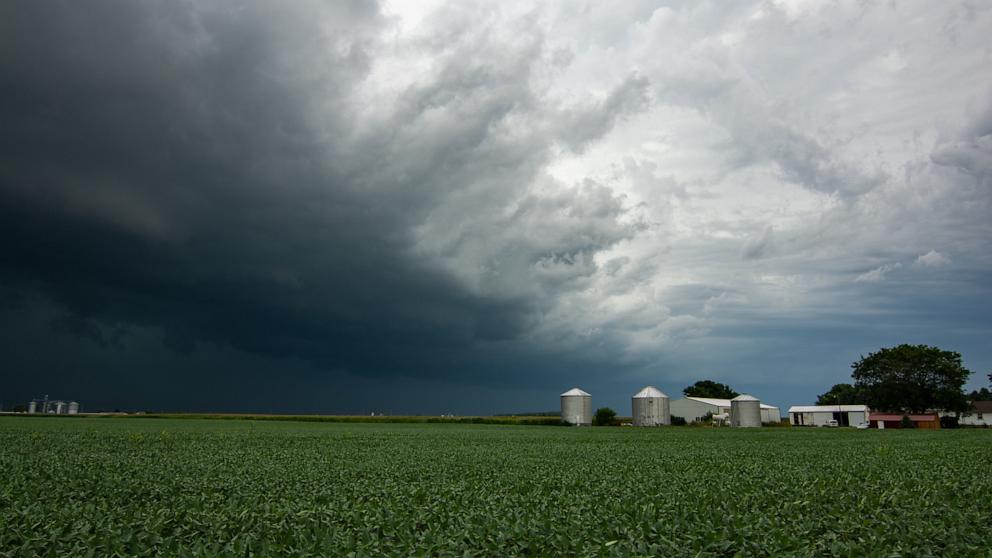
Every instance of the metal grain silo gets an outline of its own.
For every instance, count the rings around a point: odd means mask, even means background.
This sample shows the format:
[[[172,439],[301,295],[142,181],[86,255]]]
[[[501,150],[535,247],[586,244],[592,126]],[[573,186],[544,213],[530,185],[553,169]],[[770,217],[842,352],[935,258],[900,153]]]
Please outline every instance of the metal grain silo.
[[[561,416],[563,421],[576,425],[591,425],[592,419],[592,406],[590,394],[576,387],[561,394],[560,398],[561,402]]]
[[[78,414],[79,410],[79,406],[78,402],[72,401],[68,403],[68,414]]]
[[[647,386],[632,397],[632,417],[634,426],[657,426],[670,424],[670,418],[669,397],[653,386]]]
[[[760,402],[757,398],[747,394],[743,394],[731,400],[731,425],[735,427],[760,427],[762,424]]]
[[[37,412],[37,402],[33,400],[29,402],[28,409],[28,413],[33,414]]]

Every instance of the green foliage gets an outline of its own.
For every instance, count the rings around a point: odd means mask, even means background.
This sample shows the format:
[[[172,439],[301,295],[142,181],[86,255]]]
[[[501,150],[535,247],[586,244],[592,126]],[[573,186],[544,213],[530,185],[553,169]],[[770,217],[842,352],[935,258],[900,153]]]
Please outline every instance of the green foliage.
[[[228,420],[143,420],[0,417],[0,556],[560,556],[607,557],[633,556],[714,557],[749,556],[988,556],[992,450],[987,431],[871,431],[808,429],[570,428],[456,424],[377,424]]]
[[[852,364],[855,387],[863,392],[866,402],[871,408],[886,411],[925,412],[932,409],[939,409],[955,412],[964,412],[970,407],[962,389],[971,372],[963,367],[959,353],[923,345],[903,345],[893,348],[884,348]]]
[[[615,426],[618,422],[616,418],[616,412],[610,408],[606,407],[598,408],[595,412],[592,423],[597,426]]]
[[[974,390],[967,396],[969,400],[974,401],[985,401],[992,400],[992,391],[984,387],[978,390]]]
[[[912,421],[908,415],[904,415],[901,419],[900,423],[900,427],[904,429],[911,429],[916,427],[916,424]]]
[[[683,394],[688,397],[716,398],[717,399],[731,399],[740,395],[728,385],[708,380],[701,380],[687,387],[683,390]]]
[[[864,394],[857,388],[850,384],[842,383],[833,385],[826,393],[819,395],[816,401],[816,405],[841,405],[864,404],[865,400]]]
[[[680,416],[671,416],[671,426],[684,426],[688,423],[685,418]]]

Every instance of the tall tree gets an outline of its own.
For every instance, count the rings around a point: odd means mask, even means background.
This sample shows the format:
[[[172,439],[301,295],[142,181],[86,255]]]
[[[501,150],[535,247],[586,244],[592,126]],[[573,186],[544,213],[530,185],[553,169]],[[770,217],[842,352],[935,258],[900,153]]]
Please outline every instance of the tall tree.
[[[954,412],[966,412],[970,405],[962,389],[971,372],[962,365],[960,354],[925,345],[912,345],[904,344],[893,348],[883,348],[852,364],[854,387],[863,391],[866,403],[874,409],[899,412],[922,412],[939,409]]]
[[[816,405],[834,405],[865,404],[865,398],[861,390],[850,384],[844,383],[840,383],[833,386],[825,393],[818,396]]]
[[[683,390],[683,394],[688,397],[697,397],[721,399],[731,399],[740,395],[728,385],[708,380],[701,380],[687,387]]]

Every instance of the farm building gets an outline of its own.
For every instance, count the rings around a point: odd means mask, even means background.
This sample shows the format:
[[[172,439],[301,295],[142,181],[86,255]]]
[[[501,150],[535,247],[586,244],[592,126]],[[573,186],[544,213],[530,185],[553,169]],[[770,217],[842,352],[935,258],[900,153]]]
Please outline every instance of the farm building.
[[[958,424],[962,426],[967,426],[992,427],[992,401],[972,401],[974,409],[967,414],[963,414],[959,416],[954,413],[940,412],[940,416],[958,416]]]
[[[684,418],[688,422],[700,421],[708,413],[714,415],[727,414],[731,413],[731,399],[722,399],[691,397],[687,397],[670,402],[670,415]],[[777,422],[781,420],[779,407],[764,404],[760,404],[761,422]]]
[[[887,429],[890,428],[901,428],[903,417],[908,416],[909,420],[913,422],[915,428],[924,429],[940,429],[940,423],[938,414],[917,414],[905,415],[897,413],[873,413],[869,415],[869,424],[871,428]]]
[[[790,423],[795,426],[850,426],[855,427],[863,425],[868,422],[869,411],[867,405],[827,405],[825,406],[793,406],[788,409]]]

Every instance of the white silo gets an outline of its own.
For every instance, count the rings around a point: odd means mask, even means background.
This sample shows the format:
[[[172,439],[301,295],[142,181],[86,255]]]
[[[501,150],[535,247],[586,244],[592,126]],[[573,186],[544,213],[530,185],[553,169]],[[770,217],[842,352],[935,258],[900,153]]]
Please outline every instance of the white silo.
[[[747,394],[743,394],[731,400],[731,425],[734,427],[758,427],[762,426],[760,401],[756,398]]]
[[[657,426],[670,424],[669,396],[652,386],[647,386],[632,397],[632,417],[634,426]]]
[[[37,412],[37,402],[33,400],[29,402],[28,409],[28,413],[33,414]]]
[[[568,423],[576,425],[591,425],[592,419],[592,406],[590,394],[576,387],[561,394],[560,398],[561,402],[561,416],[562,420]]]
[[[64,414],[66,409],[65,407],[65,403],[62,401],[56,401],[55,404],[55,414]]]
[[[79,410],[79,406],[78,402],[74,401],[72,401],[68,403],[68,414],[78,414]]]

